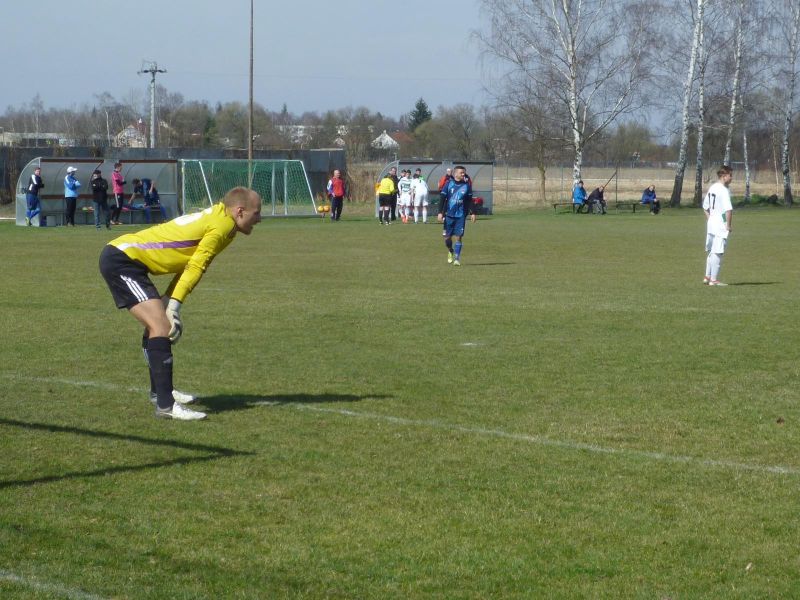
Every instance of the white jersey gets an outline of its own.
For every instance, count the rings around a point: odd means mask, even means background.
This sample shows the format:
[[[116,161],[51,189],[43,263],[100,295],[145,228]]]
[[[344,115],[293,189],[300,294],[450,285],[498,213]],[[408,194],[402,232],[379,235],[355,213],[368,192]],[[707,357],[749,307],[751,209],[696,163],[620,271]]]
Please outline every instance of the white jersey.
[[[710,216],[707,220],[707,234],[718,236],[727,237],[728,232],[726,222],[726,212],[732,210],[732,207],[729,188],[720,182],[716,182],[710,187],[703,200],[702,208],[706,211],[708,211]]]
[[[425,181],[421,177],[413,180],[412,184],[415,196],[424,195],[428,195],[428,187]]]
[[[412,184],[412,179],[404,177],[399,180],[398,185],[398,192],[401,197],[410,197]]]

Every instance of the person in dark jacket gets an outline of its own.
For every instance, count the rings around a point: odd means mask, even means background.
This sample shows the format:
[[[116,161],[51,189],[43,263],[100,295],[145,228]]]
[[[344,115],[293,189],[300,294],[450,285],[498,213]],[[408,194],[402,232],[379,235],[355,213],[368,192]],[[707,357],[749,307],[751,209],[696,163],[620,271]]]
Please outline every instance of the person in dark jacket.
[[[100,213],[102,212],[106,229],[110,229],[110,213],[108,203],[108,182],[102,176],[101,170],[97,169],[93,173],[90,183],[92,189],[94,214],[95,225],[97,229],[101,229]]]
[[[590,211],[592,211],[596,214],[606,214],[606,202],[604,199],[604,186],[601,185],[590,193],[587,199],[587,203]]]
[[[26,191],[26,225],[31,226],[33,218],[40,214],[40,207],[39,190],[45,186],[41,177],[41,168],[37,167],[31,176]]]

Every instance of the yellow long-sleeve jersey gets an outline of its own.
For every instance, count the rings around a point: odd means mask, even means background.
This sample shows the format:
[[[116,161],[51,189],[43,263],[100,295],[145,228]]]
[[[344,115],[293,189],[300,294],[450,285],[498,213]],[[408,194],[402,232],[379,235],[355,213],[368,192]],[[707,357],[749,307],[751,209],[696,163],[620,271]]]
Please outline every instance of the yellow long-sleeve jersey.
[[[199,213],[187,214],[165,223],[134,233],[123,235],[108,243],[119,249],[131,258],[144,264],[150,273],[155,275],[174,273],[174,277],[166,292],[168,296],[182,302],[197,284],[214,257],[228,246],[235,237],[236,231],[234,218],[226,214],[224,204],[220,203]]]
[[[396,187],[393,180],[387,176],[382,179],[379,184],[378,193],[385,195],[390,195],[396,192]]]

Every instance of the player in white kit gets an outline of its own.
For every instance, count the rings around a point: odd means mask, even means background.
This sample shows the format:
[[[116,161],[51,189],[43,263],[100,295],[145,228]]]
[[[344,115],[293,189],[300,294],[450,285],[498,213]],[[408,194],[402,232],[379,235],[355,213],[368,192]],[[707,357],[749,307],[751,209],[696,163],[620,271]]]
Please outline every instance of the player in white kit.
[[[703,283],[712,286],[723,286],[728,285],[719,281],[719,274],[723,256],[732,227],[732,207],[729,186],[732,179],[732,170],[728,165],[724,165],[717,171],[718,181],[712,185],[704,197],[702,207],[707,220],[706,251],[708,252]]]
[[[404,223],[407,223],[410,215],[412,182],[410,169],[409,171],[403,171],[403,176],[398,183],[398,209],[400,213],[400,217]]]
[[[412,197],[414,222],[417,223],[420,216],[421,216],[423,224],[427,222],[428,193],[428,188],[427,184],[421,176],[415,173],[412,182]]]

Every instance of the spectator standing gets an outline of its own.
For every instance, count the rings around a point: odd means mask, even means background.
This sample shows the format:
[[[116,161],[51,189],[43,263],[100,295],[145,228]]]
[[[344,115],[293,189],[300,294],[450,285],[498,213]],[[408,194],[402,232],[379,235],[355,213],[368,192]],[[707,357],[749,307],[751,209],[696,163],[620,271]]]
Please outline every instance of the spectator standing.
[[[333,174],[327,185],[327,191],[331,204],[331,221],[336,221],[340,220],[343,207],[343,202],[347,191],[347,187],[345,182],[341,175],[340,170],[336,169]]]
[[[41,175],[41,167],[36,167],[30,178],[26,191],[26,225],[31,227],[33,218],[39,215],[41,211],[40,205],[39,190],[43,188],[44,184]]]
[[[429,192],[427,184],[419,173],[415,173],[412,182],[412,198],[414,222],[418,224],[420,215],[423,223],[427,223],[428,197]]]
[[[110,217],[108,203],[108,182],[102,176],[101,170],[97,169],[93,173],[90,184],[92,190],[95,225],[97,229],[101,228],[100,212],[103,211],[103,218],[106,228],[110,228]]]
[[[113,239],[101,252],[99,266],[117,307],[126,309],[145,328],[142,343],[150,374],[151,398],[156,406],[155,413],[157,417],[181,420],[195,420],[205,418],[205,413],[185,408],[182,404],[195,400],[191,395],[176,402],[176,392],[173,387],[173,358],[172,347],[182,335],[183,326],[179,312],[187,297],[199,282],[214,258],[232,242],[237,233],[248,235],[261,219],[261,198],[255,191],[242,187],[237,187],[228,192],[221,202],[199,213],[183,215],[171,221]],[[174,274],[163,298],[151,280],[150,274]]]
[[[704,198],[702,206],[706,219],[707,231],[705,248],[707,252],[706,270],[703,283],[710,286],[726,286],[727,284],[720,282],[718,278],[729,235],[732,229],[732,205],[730,196],[729,185],[732,179],[732,170],[728,165],[724,165],[717,171],[718,181],[711,186]]]
[[[657,197],[654,185],[651,185],[643,191],[642,198],[640,203],[643,205],[650,205],[650,213],[656,215],[660,212],[660,202]]]
[[[585,190],[583,181],[579,180],[576,185],[573,191],[573,208],[576,213],[580,213],[585,205],[587,198],[586,190]]]
[[[396,187],[395,183],[396,175],[396,168],[392,167],[389,173],[382,178],[378,187],[379,209],[379,223],[384,225],[384,218],[386,226],[390,224],[392,197],[396,197]]]
[[[77,204],[77,200],[79,196],[79,191],[81,184],[75,176],[77,169],[71,166],[67,168],[67,174],[64,180],[64,193],[66,209],[65,216],[65,225],[75,226],[74,220]]]
[[[444,175],[439,179],[438,186],[438,190],[441,192],[448,181],[452,179],[452,169],[447,168]]]
[[[601,185],[590,193],[587,199],[587,202],[591,210],[596,214],[607,214],[606,206],[606,202],[604,198],[604,186]]]
[[[453,172],[453,179],[447,182],[444,189],[440,190],[441,202],[437,219],[444,224],[445,233],[444,238],[445,244],[448,249],[448,263],[460,267],[460,257],[467,215],[470,215],[471,222],[475,222],[476,217],[472,209],[472,191],[470,183],[465,179],[465,167],[456,165]]]
[[[121,173],[122,163],[117,161],[114,165],[114,170],[112,173],[112,191],[114,195],[114,205],[111,216],[111,223],[115,225],[121,225],[120,218],[123,206],[124,206],[124,189],[123,187],[126,182]]]

